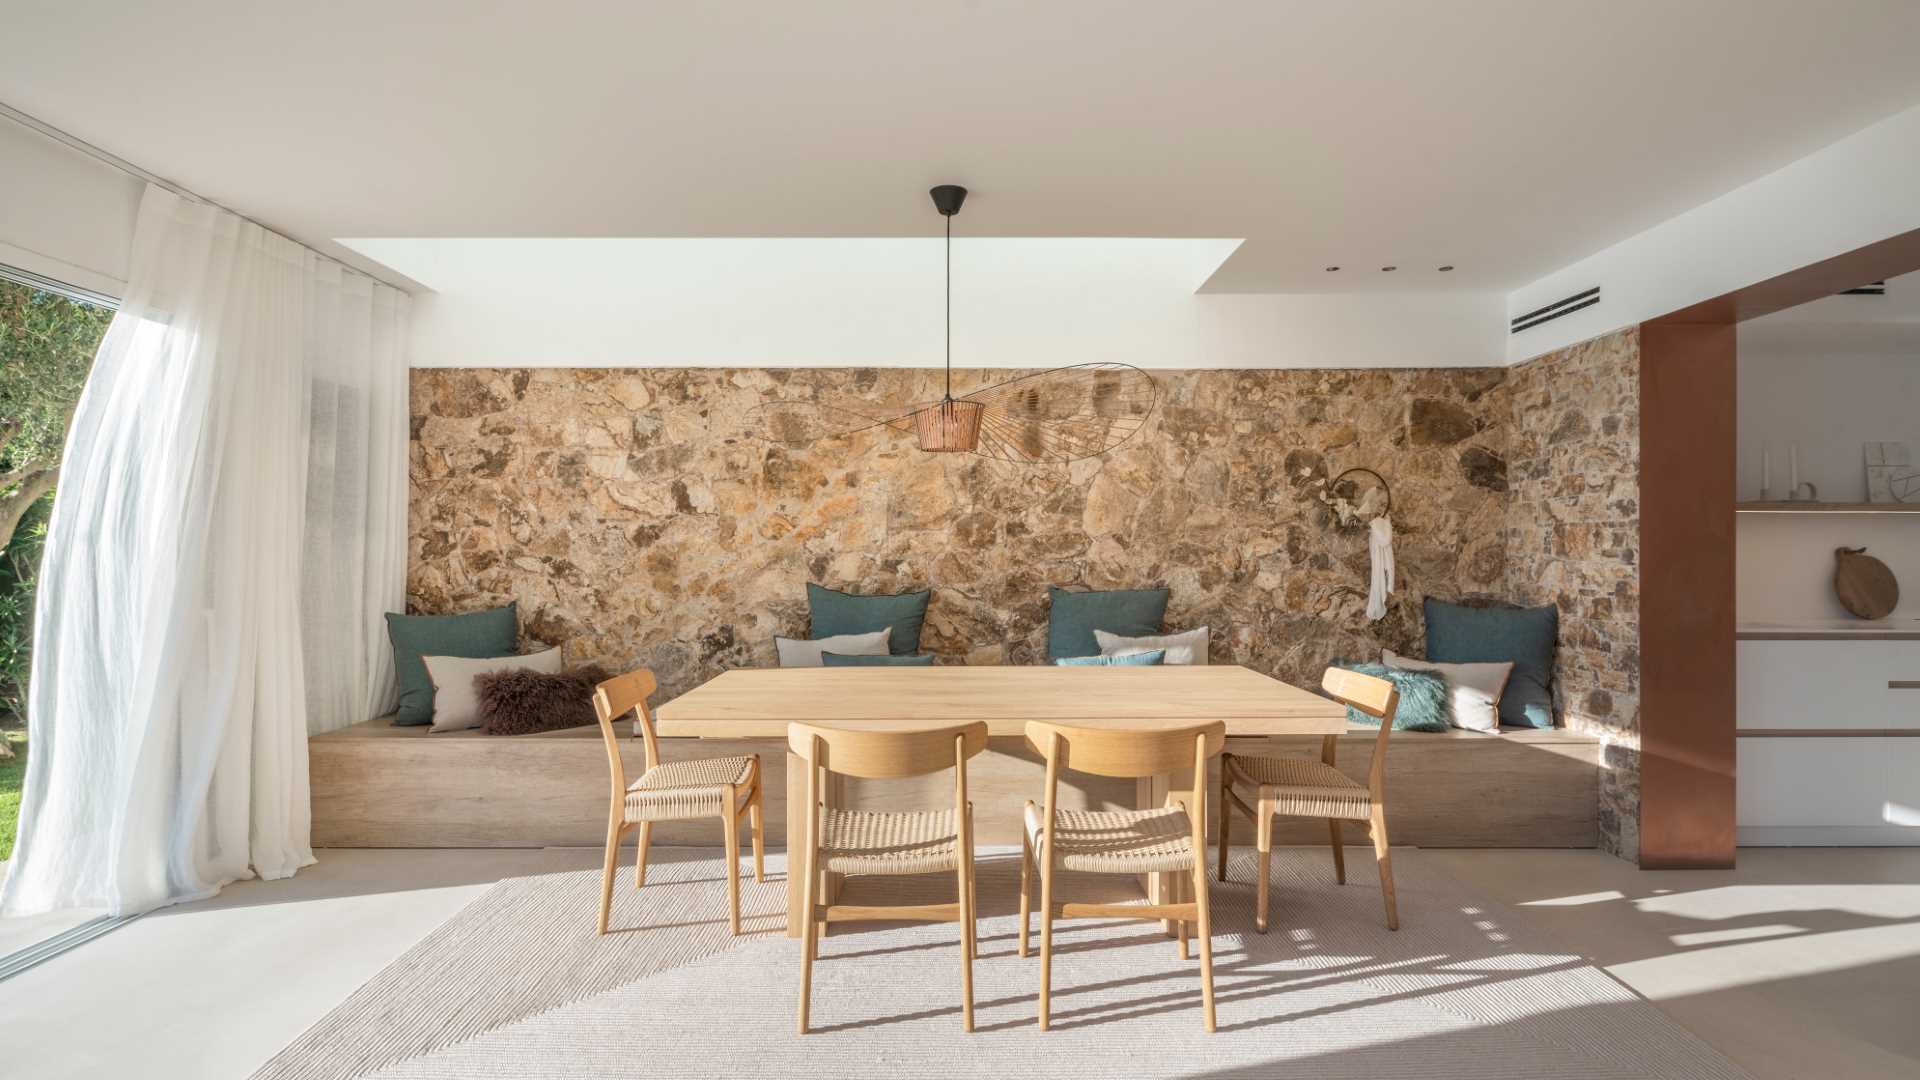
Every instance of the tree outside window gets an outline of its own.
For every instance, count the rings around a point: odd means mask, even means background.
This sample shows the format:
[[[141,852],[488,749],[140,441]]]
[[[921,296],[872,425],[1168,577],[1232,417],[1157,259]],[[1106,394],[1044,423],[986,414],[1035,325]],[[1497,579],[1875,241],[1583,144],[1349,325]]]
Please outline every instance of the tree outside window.
[[[0,861],[10,857],[24,769],[26,702],[30,674],[34,594],[66,434],[86,376],[113,315],[112,309],[0,278]]]

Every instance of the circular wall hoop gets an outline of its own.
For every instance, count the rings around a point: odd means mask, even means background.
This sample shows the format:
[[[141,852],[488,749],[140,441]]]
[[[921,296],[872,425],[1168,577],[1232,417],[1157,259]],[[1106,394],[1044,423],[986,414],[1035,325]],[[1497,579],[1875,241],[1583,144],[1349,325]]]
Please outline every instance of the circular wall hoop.
[[[1390,485],[1383,476],[1370,468],[1356,467],[1344,470],[1329,481],[1327,489],[1330,493],[1337,491],[1342,481],[1354,475],[1364,475],[1372,478],[1384,493],[1386,498],[1386,505],[1382,513],[1390,514],[1393,507],[1393,498]]]

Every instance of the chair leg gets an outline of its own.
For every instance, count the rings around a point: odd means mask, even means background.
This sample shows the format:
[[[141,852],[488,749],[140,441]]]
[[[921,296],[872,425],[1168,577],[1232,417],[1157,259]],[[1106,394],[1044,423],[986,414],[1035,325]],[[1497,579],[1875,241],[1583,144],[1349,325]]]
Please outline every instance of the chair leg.
[[[802,856],[802,864],[799,871],[803,876],[803,902],[800,913],[805,922],[802,945],[802,964],[799,1001],[798,1030],[801,1035],[809,1033],[809,1020],[811,977],[817,946],[818,923],[815,918],[819,875],[814,872],[815,852],[807,849]]]
[[[1053,909],[1052,898],[1052,871],[1050,855],[1047,863],[1039,866],[1041,893],[1041,943],[1040,958],[1041,962],[1038,1025],[1040,1031],[1048,1031],[1050,1019],[1050,989]]]
[[[960,940],[962,964],[963,1016],[964,1031],[974,1031],[974,981],[973,977],[974,941],[974,917],[970,859],[963,853],[957,861],[957,903],[960,913]]]
[[[1022,829],[1022,851],[1020,897],[1020,914],[1018,940],[1018,956],[1025,959],[1029,954],[1029,930],[1031,907],[1030,895],[1033,857],[1031,839],[1023,824]]]
[[[1370,812],[1370,828],[1378,864],[1388,929],[1398,931],[1397,907],[1391,869],[1390,854],[1384,807],[1376,802]]]
[[[598,920],[598,934],[603,935],[608,932],[613,887],[620,840],[623,829],[622,822],[610,817],[604,858],[602,892]]]
[[[1186,961],[1191,959],[1189,941],[1188,919],[1178,919],[1177,924],[1178,945],[1180,960]]]
[[[974,960],[979,959],[977,929],[978,906],[977,891],[977,873],[975,868],[970,862],[968,879],[969,885],[970,934],[970,952]]]
[[[739,819],[733,807],[738,803],[730,803],[728,810],[722,814],[726,854],[731,934],[740,935],[740,897],[739,886],[740,868]],[[736,795],[729,791],[729,800],[738,799]]]
[[[763,800],[764,784],[757,777],[750,803],[750,820],[754,857],[755,880],[762,883],[766,881],[764,863],[765,837],[764,810]]]
[[[1341,823],[1339,819],[1328,819],[1332,856],[1336,874],[1337,883],[1342,885],[1346,883],[1343,842]]]
[[[1221,787],[1219,798],[1218,864],[1217,873],[1218,880],[1223,883],[1229,879],[1227,871],[1230,845],[1231,797],[1231,787],[1227,763],[1223,757],[1221,764]]]
[[[1216,1030],[1210,914],[1210,901],[1204,866],[1200,861],[1196,860],[1193,875],[1194,898],[1197,906],[1197,927],[1200,949],[1204,1018],[1206,1030],[1211,1033]]]
[[[821,869],[817,874],[816,894],[822,909],[833,902],[832,877],[830,870]],[[817,933],[813,941],[812,951],[815,959],[819,959],[820,940],[829,935],[829,925],[823,915],[817,921]]]
[[[1274,817],[1272,801],[1263,798],[1259,801],[1256,828],[1257,868],[1256,929],[1260,934],[1268,931],[1269,917],[1272,838]]]
[[[638,834],[635,876],[635,890],[643,886],[645,877],[650,844],[651,822],[643,822],[638,825]]]

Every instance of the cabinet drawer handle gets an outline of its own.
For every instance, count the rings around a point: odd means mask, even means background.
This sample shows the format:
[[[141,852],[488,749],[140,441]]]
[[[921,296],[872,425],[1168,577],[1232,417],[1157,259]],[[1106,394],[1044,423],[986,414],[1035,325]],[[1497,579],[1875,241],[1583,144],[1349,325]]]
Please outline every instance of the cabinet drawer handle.
[[[1893,680],[1888,683],[1888,689],[1920,690],[1920,680]]]

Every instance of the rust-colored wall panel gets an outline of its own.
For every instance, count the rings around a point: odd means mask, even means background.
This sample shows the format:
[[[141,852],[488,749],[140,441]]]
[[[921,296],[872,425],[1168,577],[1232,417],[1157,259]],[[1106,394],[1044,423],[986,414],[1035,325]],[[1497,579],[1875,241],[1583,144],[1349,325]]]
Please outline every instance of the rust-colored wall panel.
[[[1732,867],[1735,855],[1735,516],[1736,338],[1734,325],[1661,321],[1641,326],[1641,839],[1639,863],[1644,869]]]

